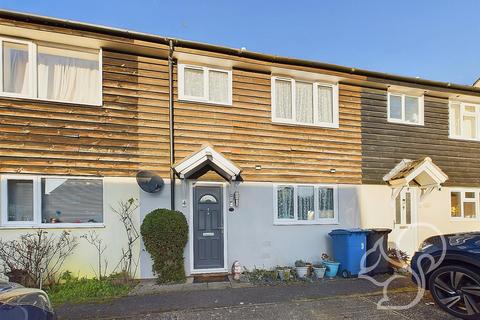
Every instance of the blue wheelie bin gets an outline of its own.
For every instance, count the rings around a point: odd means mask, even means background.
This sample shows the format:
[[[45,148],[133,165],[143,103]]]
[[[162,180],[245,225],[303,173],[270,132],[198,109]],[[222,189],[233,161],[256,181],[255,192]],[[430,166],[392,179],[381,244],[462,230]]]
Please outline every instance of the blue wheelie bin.
[[[365,265],[361,265],[362,259],[366,252],[366,237],[369,231],[361,229],[335,229],[328,234],[332,237],[333,243],[333,255],[336,262],[340,263],[339,269],[339,273],[345,278],[357,276],[362,268],[365,268]]]

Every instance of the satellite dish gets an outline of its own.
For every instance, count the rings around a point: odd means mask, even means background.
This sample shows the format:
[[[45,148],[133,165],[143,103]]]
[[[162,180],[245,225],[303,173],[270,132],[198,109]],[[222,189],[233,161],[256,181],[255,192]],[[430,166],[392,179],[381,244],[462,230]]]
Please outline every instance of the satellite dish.
[[[148,193],[154,193],[158,192],[163,188],[164,184],[164,182],[162,178],[153,172],[149,171],[139,171],[136,176],[137,182],[141,189]]]

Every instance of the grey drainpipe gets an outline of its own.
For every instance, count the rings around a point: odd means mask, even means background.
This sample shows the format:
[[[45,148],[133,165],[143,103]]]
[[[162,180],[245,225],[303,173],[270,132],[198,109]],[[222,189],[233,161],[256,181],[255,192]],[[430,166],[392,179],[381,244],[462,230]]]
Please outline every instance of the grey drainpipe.
[[[171,191],[170,189],[171,197],[171,205],[170,203],[171,210],[175,210],[175,174],[173,166],[175,160],[174,147],[174,103],[173,80],[173,74],[174,60],[173,55],[174,49],[173,42],[171,39],[169,42],[169,54],[168,58],[169,74],[169,125],[170,157],[170,183]]]

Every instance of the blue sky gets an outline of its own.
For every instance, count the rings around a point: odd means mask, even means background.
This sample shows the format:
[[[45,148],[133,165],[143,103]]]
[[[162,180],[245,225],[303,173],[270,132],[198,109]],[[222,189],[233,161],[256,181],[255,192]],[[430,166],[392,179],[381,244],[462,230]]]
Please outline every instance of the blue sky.
[[[249,50],[272,54],[320,61],[378,71],[462,84],[472,84],[480,75],[480,0],[449,1],[445,0],[355,0],[279,1],[246,0],[238,1],[192,1],[176,0],[172,1],[144,0],[131,1],[93,0],[0,0],[0,8],[26,12],[110,26],[233,47],[245,47]]]

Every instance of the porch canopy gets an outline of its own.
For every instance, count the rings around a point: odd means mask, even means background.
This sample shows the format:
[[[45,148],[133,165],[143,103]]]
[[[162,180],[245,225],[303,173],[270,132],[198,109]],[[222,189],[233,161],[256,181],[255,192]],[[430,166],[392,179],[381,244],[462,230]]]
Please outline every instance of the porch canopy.
[[[214,171],[228,181],[232,181],[239,180],[241,171],[242,170],[226,158],[220,153],[216,151],[210,146],[204,146],[198,151],[192,154],[173,166],[174,170],[179,177],[183,179],[191,178],[194,179],[199,177],[211,170]]]
[[[435,165],[430,157],[426,157],[422,159],[414,160],[404,159],[398,164],[387,174],[382,179],[392,187],[392,198],[395,199],[404,187],[419,187],[422,191],[422,198],[427,195],[436,188],[440,188],[443,183],[449,178],[437,165]]]

